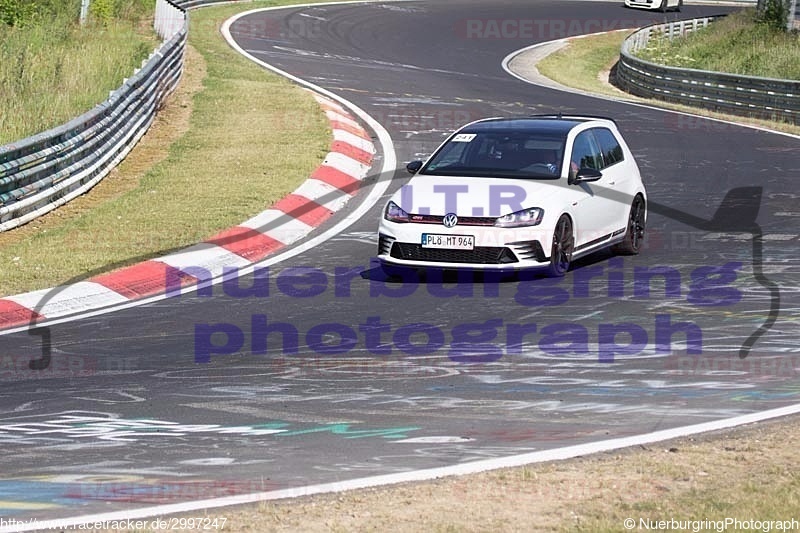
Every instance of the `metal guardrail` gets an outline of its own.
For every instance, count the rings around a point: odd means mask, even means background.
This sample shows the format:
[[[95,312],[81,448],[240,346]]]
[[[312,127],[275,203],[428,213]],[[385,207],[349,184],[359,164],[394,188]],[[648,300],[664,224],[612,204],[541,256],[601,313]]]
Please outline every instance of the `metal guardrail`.
[[[744,76],[700,70],[659,65],[636,57],[634,53],[646,47],[654,37],[673,38],[707,26],[715,17],[696,19],[651,25],[640,29],[626,38],[622,46],[616,73],[617,83],[622,89],[635,95],[740,115],[751,116],[800,124],[800,81]]]
[[[800,30],[800,0],[791,0],[789,3],[789,14],[787,22],[787,30]]]
[[[0,231],[11,229],[50,211],[85,192],[105,177],[127,154],[144,134],[167,97],[176,87],[182,74],[184,53],[188,26],[185,10],[169,0],[157,0],[154,27],[164,42],[120,88],[112,92],[107,100],[93,109],[61,126],[8,145],[0,146]]]

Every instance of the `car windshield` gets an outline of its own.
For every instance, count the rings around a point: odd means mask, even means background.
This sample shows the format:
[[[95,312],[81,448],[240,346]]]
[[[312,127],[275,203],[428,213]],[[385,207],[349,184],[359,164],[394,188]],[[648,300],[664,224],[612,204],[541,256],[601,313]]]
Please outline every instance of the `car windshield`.
[[[419,174],[454,176],[517,178],[540,179],[556,179],[560,176],[565,140],[563,134],[547,132],[495,131],[461,132],[452,137],[445,145],[441,147],[421,170]]]

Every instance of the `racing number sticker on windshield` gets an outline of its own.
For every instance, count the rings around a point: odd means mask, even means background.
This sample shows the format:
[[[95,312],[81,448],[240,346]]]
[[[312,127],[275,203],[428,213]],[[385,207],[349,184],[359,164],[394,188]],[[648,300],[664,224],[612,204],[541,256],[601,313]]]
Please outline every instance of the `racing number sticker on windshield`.
[[[452,140],[452,142],[471,142],[476,136],[476,134],[459,134],[455,136],[454,136]]]

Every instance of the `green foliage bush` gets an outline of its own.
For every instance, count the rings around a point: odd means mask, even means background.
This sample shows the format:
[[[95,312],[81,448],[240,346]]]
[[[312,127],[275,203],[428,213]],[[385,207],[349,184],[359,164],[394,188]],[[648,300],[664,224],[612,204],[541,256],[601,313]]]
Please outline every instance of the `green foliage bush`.
[[[760,13],[758,18],[759,22],[767,25],[775,29],[784,30],[787,28],[788,19],[790,8],[790,0],[766,0],[763,9]]]
[[[77,22],[81,8],[81,0],[0,0],[0,25],[11,27],[30,27],[31,25],[48,24],[55,18],[64,18]],[[153,11],[155,4],[155,0],[90,0],[89,9],[92,21],[105,26],[120,20],[129,21],[134,20],[144,12]]]
[[[90,11],[95,20],[105,26],[106,26],[112,21],[116,14],[118,2],[117,0],[92,0],[90,4]]]
[[[66,0],[61,2],[54,0],[0,0],[0,21],[8,26],[14,26],[23,27],[44,22],[72,8],[79,9],[80,4],[80,0]],[[78,11],[74,11],[77,17]]]

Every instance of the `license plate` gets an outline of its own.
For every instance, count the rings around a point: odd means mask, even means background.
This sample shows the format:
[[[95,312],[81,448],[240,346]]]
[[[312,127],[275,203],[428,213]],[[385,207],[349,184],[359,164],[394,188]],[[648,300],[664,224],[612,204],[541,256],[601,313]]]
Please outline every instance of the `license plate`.
[[[460,250],[473,250],[474,246],[475,237],[470,235],[456,235],[428,234],[426,233],[422,235],[421,244],[423,248],[451,249]]]

